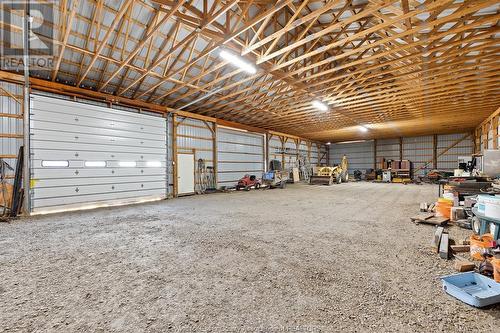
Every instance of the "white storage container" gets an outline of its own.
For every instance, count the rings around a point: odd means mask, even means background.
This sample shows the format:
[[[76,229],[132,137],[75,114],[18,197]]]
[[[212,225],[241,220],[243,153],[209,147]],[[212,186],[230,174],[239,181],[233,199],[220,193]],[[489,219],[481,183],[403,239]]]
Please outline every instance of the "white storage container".
[[[500,219],[500,196],[495,196],[481,195],[479,196],[478,197],[478,211],[483,214],[487,217],[491,218]]]

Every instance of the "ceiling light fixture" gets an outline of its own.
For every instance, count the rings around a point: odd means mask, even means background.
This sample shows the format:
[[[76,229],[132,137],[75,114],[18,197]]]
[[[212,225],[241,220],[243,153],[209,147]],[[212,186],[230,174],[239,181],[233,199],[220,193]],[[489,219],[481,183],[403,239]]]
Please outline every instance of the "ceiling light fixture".
[[[369,131],[368,130],[368,128],[366,126],[360,125],[360,131],[365,132]]]
[[[328,109],[328,105],[318,100],[314,100],[312,103],[313,106],[321,111],[327,111]]]
[[[250,74],[255,74],[257,71],[256,67],[252,64],[246,61],[245,59],[238,55],[233,53],[226,50],[222,50],[219,52],[219,56],[233,65],[237,67]]]
[[[331,142],[327,142],[326,145],[331,145]]]

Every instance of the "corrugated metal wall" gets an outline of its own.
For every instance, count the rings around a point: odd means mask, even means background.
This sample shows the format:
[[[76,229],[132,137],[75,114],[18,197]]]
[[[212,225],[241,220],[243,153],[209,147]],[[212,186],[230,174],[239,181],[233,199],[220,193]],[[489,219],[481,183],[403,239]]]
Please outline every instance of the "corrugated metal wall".
[[[472,136],[470,136],[459,143],[454,147],[449,150],[444,154],[442,156],[438,156],[437,165],[439,169],[450,171],[452,171],[458,167],[458,156],[468,156],[472,155],[473,151],[473,143]],[[442,152],[448,147],[462,138],[468,134],[464,133],[457,133],[459,134],[438,135],[437,146],[437,151],[438,155]]]
[[[195,189],[197,192],[200,188],[199,183],[198,160],[201,159],[205,160],[205,165],[213,167],[214,163],[213,133],[209,126],[214,126],[214,124],[195,119],[183,117],[177,117],[177,134],[176,132],[177,140],[177,153],[194,153],[196,162],[195,169]]]
[[[373,141],[362,141],[364,142],[341,143],[330,145],[330,164],[338,164],[345,153],[349,161],[349,172],[351,173],[355,170],[370,169],[374,167],[374,146]],[[421,136],[417,137],[405,137],[401,139],[402,145],[402,158],[413,162],[413,170],[416,171],[415,175],[424,175],[434,168],[432,161],[434,140],[434,136]],[[471,136],[462,141],[441,156],[438,156],[450,146],[468,134],[464,133],[457,133],[459,134],[437,135],[437,168],[442,170],[453,171],[457,166],[458,156],[470,156],[473,151],[473,142]],[[399,160],[400,148],[400,138],[390,139],[377,140],[376,154],[377,160],[377,168],[379,167],[378,163],[380,158]]]
[[[23,144],[23,87],[19,85],[5,82],[0,82],[0,157],[11,166],[14,170],[16,169],[17,157],[19,149]],[[14,176],[14,171],[8,171],[7,175],[8,180],[11,184]]]
[[[285,168],[288,169],[299,166],[297,164],[297,155],[298,151],[296,141],[292,140],[293,139],[288,139],[285,143]]]
[[[310,159],[311,166],[314,167],[318,165],[319,165],[319,150],[316,144],[312,144],[311,146]]]
[[[370,141],[332,144],[330,147],[330,165],[340,164],[341,160],[344,155],[348,158],[349,166],[349,173],[352,174],[356,170],[364,170],[373,168],[374,156],[374,146],[373,141]]]
[[[433,136],[420,136],[418,137],[406,137],[402,138],[403,150],[403,160],[410,160],[413,164],[414,176],[425,175],[429,171],[433,169],[432,158],[433,160]]]
[[[280,161],[281,164],[282,160],[282,144],[280,138],[277,136],[273,135],[268,141],[268,159],[269,159],[268,163],[272,160],[276,160]]]
[[[319,145],[318,154],[318,160],[319,164],[324,165],[328,165],[329,159],[329,150],[328,146],[324,145]]]
[[[245,132],[239,130],[222,127],[217,127],[217,144],[218,156],[217,160],[218,170],[218,186],[235,186],[239,179],[246,174],[256,175],[259,179],[264,171],[265,155],[265,135],[257,133]]]
[[[270,140],[268,142],[269,160],[275,159],[281,162],[284,160],[286,169],[289,170],[294,167],[298,167],[297,155],[302,155],[308,160],[312,167],[322,164],[324,165],[328,164],[328,148],[326,145],[300,139],[300,144],[298,145],[299,140],[297,139],[281,137],[286,141],[284,145],[285,150],[283,155],[282,143],[279,135],[272,135]]]
[[[397,138],[395,139],[383,139],[377,140],[377,149],[376,153],[377,159],[377,164],[379,160],[379,159],[383,157],[387,160],[399,160],[400,158],[400,148],[399,139]]]

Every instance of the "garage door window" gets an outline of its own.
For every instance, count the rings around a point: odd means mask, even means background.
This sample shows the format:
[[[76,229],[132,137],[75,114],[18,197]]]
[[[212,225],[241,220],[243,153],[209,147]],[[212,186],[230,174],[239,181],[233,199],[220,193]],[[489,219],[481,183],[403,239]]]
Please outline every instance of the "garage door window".
[[[69,161],[59,160],[44,160],[41,162],[42,166],[43,167],[69,167]]]
[[[105,161],[85,161],[85,167],[106,167],[106,165],[107,165]]]
[[[119,166],[122,167],[136,167],[137,163],[133,161],[121,161],[120,163],[119,161]]]
[[[156,167],[157,168],[161,167],[161,162],[159,161],[148,161],[146,164],[147,167],[152,167],[152,168]]]

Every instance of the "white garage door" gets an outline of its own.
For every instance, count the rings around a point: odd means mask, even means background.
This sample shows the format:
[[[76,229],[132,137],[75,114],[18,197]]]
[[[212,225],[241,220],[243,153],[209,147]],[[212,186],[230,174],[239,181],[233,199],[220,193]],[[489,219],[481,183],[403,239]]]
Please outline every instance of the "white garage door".
[[[265,157],[264,138],[262,134],[240,131],[222,127],[217,127],[218,173],[218,186],[228,186],[226,187],[236,186],[238,180],[246,174],[256,175],[259,179],[264,171],[264,161]]]
[[[167,143],[166,132],[166,122],[163,118],[42,96],[32,95],[31,100],[31,169],[31,200],[33,213],[89,208],[100,206],[123,204],[165,198],[167,193],[166,162]]]

